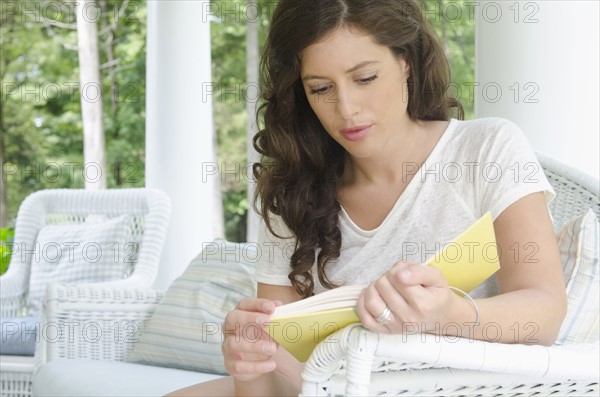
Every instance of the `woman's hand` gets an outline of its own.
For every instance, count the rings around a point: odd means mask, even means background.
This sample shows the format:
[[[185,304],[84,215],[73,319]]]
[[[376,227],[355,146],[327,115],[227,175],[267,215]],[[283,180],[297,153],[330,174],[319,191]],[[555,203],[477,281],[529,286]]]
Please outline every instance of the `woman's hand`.
[[[253,381],[265,374],[274,371],[276,367],[276,363],[273,357],[277,350],[277,345],[264,330],[269,318],[276,306],[281,305],[281,302],[258,298],[242,299],[233,311],[229,312],[226,317],[223,329],[224,337],[222,348],[226,368],[230,375],[239,381]]]
[[[402,262],[398,262],[394,267],[362,291],[357,303],[358,314],[363,325],[372,331],[388,333],[411,333],[432,331],[436,329],[436,322],[441,321],[442,316],[451,304],[454,295],[448,287],[446,280],[440,270],[434,267]]]

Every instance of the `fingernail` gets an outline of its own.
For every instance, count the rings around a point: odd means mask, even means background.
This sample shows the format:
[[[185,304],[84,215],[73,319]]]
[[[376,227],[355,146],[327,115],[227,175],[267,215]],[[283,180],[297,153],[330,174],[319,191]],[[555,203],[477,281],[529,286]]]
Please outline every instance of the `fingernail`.
[[[263,315],[258,315],[256,319],[256,322],[261,325],[265,325],[268,319],[267,317]]]
[[[275,353],[275,346],[272,344],[265,344],[264,346],[263,344],[263,349],[264,353],[268,354],[272,354]]]
[[[399,273],[401,278],[405,280],[409,280],[411,276],[411,271],[408,269],[401,269]]]
[[[266,371],[271,371],[275,370],[276,366],[276,363],[273,361],[271,361],[266,364]]]
[[[265,302],[262,306],[263,311],[269,312],[273,310],[273,304],[269,302]]]

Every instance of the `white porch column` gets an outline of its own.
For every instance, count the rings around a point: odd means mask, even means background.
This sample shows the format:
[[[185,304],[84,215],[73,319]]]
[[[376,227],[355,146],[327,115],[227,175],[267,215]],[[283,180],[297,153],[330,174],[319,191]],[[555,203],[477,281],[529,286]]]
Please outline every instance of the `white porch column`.
[[[513,121],[523,129],[535,149],[571,164],[597,177],[599,173],[599,105],[599,3],[595,1],[495,1],[483,0],[475,3],[476,27],[476,82],[478,83],[475,107],[478,117],[493,116],[505,117]]]
[[[210,31],[207,11],[209,1],[161,0],[147,2],[147,67],[146,142],[146,186],[161,189],[170,196],[172,204],[172,216],[158,276],[155,287],[165,289],[185,268],[192,258],[200,252],[203,243],[213,240],[214,178],[206,178],[204,171],[214,166],[212,106],[211,97],[204,97],[203,90],[211,81]]]

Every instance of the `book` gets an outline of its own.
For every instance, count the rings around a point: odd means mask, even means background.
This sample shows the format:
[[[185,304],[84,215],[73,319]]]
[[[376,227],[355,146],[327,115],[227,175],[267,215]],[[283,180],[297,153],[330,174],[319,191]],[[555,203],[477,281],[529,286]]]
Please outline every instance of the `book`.
[[[335,332],[349,325],[360,321],[355,306],[360,293],[367,285],[349,285],[333,289],[299,301],[277,307],[272,315],[266,331],[279,345],[283,347],[301,362],[305,362],[319,342]],[[460,289],[468,293],[497,271],[500,267],[491,213],[488,212],[461,234],[423,264],[433,266],[441,270],[449,285]]]

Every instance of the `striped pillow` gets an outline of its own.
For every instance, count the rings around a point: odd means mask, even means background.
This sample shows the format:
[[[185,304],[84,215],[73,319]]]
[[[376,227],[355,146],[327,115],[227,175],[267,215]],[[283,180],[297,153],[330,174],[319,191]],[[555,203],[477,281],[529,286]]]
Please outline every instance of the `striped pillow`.
[[[173,282],[145,328],[142,335],[127,360],[131,362],[220,374],[226,374],[221,351],[222,336],[221,327],[225,316],[243,298],[256,296],[256,283],[254,275],[254,264],[258,259],[256,244],[239,244],[219,240],[204,245],[203,250],[190,264],[181,276]]]
[[[590,208],[587,213],[568,222],[558,234],[558,241],[562,261],[568,299],[568,310],[555,344],[582,343],[598,342],[599,337],[598,319],[599,313],[599,251],[600,225],[594,213]]]
[[[34,245],[30,248],[24,243],[19,249],[23,262],[29,257],[31,261],[31,271],[27,301],[28,315],[35,316],[42,312],[47,286],[56,282],[84,283],[109,281],[123,279],[127,274],[129,267],[127,263],[127,257],[124,253],[127,245],[127,232],[132,218],[128,215],[122,215],[109,220],[95,219],[90,216],[85,223],[77,224],[52,224],[44,226],[39,232]]]

